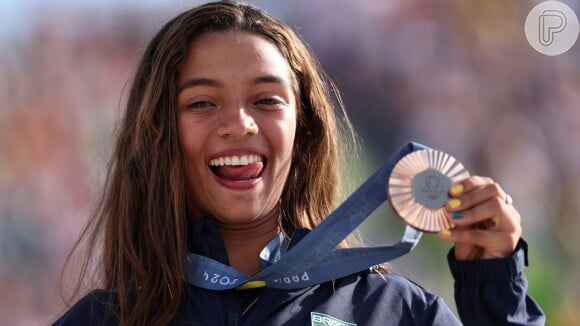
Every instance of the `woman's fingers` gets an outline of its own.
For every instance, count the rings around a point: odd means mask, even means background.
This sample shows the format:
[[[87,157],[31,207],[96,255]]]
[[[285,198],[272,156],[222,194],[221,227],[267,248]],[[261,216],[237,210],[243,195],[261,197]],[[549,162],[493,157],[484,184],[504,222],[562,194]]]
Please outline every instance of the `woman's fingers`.
[[[453,230],[444,230],[438,234],[444,240],[454,242],[456,258],[462,260],[469,259],[492,258],[504,257],[513,253],[521,234],[521,217],[508,199],[507,195],[500,185],[489,178],[476,176],[472,176],[452,186],[449,191],[450,199],[446,205],[448,217],[455,227]]]
[[[504,221],[506,216],[511,223],[507,224],[520,224],[520,217],[512,204],[508,202],[506,193],[499,184],[495,183],[492,179],[483,177],[473,176],[451,187],[450,194],[451,198],[446,205],[447,210],[454,225],[466,225],[473,224],[487,220],[496,219],[490,222],[499,222]],[[494,225],[498,223],[490,223]]]
[[[492,197],[468,208],[470,209],[452,211],[449,215],[454,225],[458,226],[465,226],[487,221],[488,223],[488,228],[500,226],[500,223],[506,219],[502,217],[512,214],[513,208],[509,206],[501,199],[497,197]],[[513,228],[515,223],[505,223],[505,231],[511,231]]]
[[[457,192],[450,191],[451,198],[447,204],[448,208],[452,210],[461,210],[470,208],[489,199],[494,197],[505,198],[506,195],[499,185],[489,178],[475,176],[464,180],[457,185],[461,185],[461,191]],[[450,190],[454,190],[453,186]]]

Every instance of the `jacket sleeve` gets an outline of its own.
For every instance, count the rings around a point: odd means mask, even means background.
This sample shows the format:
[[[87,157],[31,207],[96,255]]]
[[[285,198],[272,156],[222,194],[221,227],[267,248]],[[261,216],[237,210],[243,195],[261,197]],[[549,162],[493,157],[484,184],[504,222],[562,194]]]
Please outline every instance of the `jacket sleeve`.
[[[470,261],[456,261],[453,248],[448,255],[448,262],[455,281],[455,299],[459,315],[463,323],[467,325],[545,325],[545,315],[539,306],[528,294],[528,282],[522,270],[528,265],[527,254],[527,243],[521,239],[513,255],[507,258]]]

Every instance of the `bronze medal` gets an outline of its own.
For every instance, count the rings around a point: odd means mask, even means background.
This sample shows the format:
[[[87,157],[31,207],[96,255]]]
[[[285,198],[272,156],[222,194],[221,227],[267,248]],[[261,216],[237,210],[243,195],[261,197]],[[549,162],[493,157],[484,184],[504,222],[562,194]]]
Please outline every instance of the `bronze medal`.
[[[408,154],[398,161],[393,170],[389,179],[388,186],[389,201],[396,212],[406,223],[419,230],[426,232],[438,232],[443,229],[448,229],[453,226],[446,218],[444,205],[449,199],[448,192],[451,185],[468,177],[469,173],[460,162],[450,155],[441,151],[431,150],[420,150]]]

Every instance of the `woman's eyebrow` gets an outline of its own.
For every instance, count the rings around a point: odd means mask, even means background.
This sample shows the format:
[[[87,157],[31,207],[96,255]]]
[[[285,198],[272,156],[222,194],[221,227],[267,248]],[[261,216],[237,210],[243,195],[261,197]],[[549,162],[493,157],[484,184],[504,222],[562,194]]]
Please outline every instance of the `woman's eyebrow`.
[[[178,94],[184,90],[188,88],[191,88],[197,86],[222,87],[222,83],[216,80],[207,78],[191,78],[182,83],[180,87],[179,86]]]
[[[274,83],[279,84],[285,87],[289,87],[290,86],[288,82],[283,78],[277,76],[271,75],[264,75],[266,76],[261,76],[254,79],[254,84],[267,83]]]
[[[178,90],[178,94],[184,90],[190,88],[198,86],[207,86],[219,88],[223,87],[223,84],[219,81],[214,79],[206,78],[190,78],[183,82],[180,86]],[[252,83],[254,84],[269,83],[273,83],[281,85],[285,87],[289,87],[289,83],[284,78],[272,75],[263,75],[255,78]]]

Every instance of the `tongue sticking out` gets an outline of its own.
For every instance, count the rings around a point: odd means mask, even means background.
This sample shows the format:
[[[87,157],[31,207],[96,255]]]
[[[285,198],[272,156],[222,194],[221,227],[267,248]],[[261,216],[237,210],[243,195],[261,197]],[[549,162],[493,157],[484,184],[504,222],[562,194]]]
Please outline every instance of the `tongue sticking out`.
[[[259,177],[263,169],[263,162],[256,162],[247,165],[235,166],[219,166],[214,169],[214,173],[219,177],[223,179],[235,181],[240,181],[252,179]]]

